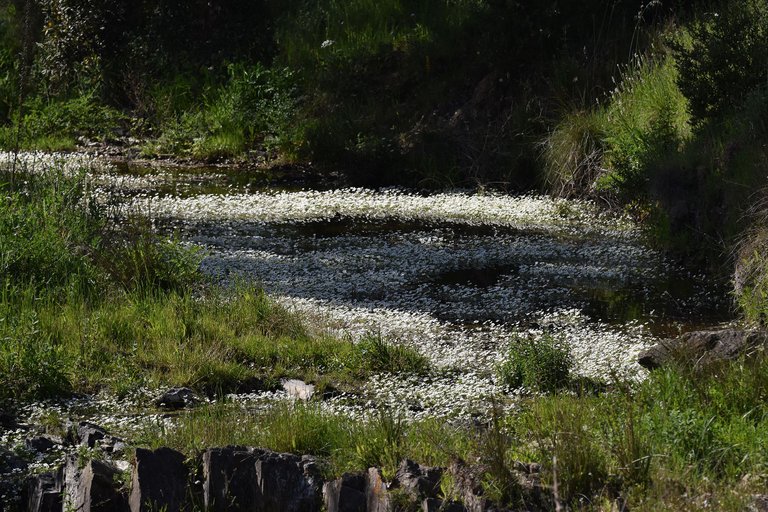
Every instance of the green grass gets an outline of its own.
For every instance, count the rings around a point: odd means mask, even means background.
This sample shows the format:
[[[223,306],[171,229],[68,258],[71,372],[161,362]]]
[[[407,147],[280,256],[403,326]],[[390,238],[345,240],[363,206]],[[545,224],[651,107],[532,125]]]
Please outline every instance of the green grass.
[[[179,88],[182,92],[182,96],[193,95],[192,85],[180,80],[157,92],[161,97],[150,108],[153,112],[154,122],[161,133],[144,143],[144,154],[173,154],[205,161],[216,161],[242,157],[250,149],[287,150],[294,144],[295,133],[293,125],[298,102],[294,73],[284,68],[266,68],[259,64],[251,66],[230,64],[226,68],[226,79],[205,84],[202,91],[194,94],[199,101],[184,101],[171,97],[164,101],[165,95],[174,95]]]
[[[181,416],[175,428],[168,430],[150,427],[137,439],[138,443],[152,447],[169,446],[190,455],[201,452],[209,447],[230,445],[259,446],[282,452],[320,456],[326,458],[328,475],[339,475],[347,471],[365,470],[369,467],[380,467],[391,478],[403,458],[410,458],[426,465],[447,466],[454,457],[468,458],[473,453],[478,453],[478,439],[465,430],[437,420],[426,420],[408,424],[388,412],[382,412],[366,420],[353,419],[333,413],[315,403],[298,402],[294,403],[280,403],[261,410],[248,411],[236,404],[223,403],[199,408]]]
[[[533,391],[552,393],[567,387],[571,378],[570,372],[573,364],[569,349],[564,342],[549,335],[545,335],[537,339],[517,337],[511,340],[508,356],[504,363],[500,365],[497,372],[502,383],[509,388],[523,388]]]
[[[349,388],[373,373],[386,372],[424,373],[428,368],[425,359],[410,349],[389,344],[378,338],[371,338],[358,344],[338,339],[310,336],[298,318],[276,305],[259,290],[243,289],[233,291],[208,288],[202,298],[192,292],[134,291],[113,290],[94,301],[87,301],[75,294],[65,297],[42,297],[33,289],[8,287],[0,302],[0,338],[6,341],[1,345],[0,381],[3,385],[2,397],[36,398],[74,391],[83,392],[109,391],[121,394],[139,387],[189,386],[208,393],[261,389],[274,385],[280,378],[291,377]],[[35,377],[46,378],[45,367],[55,368],[56,384],[31,385]],[[28,378],[19,379],[17,372],[20,368]]]
[[[485,495],[497,502],[519,507],[521,496],[513,471],[515,461],[541,462],[545,499],[553,497],[556,484],[558,501],[577,510],[608,510],[619,495],[632,510],[704,510],[706,500],[719,510],[743,510],[753,494],[760,491],[768,461],[768,408],[764,405],[768,390],[768,366],[763,355],[695,370],[686,365],[654,371],[643,384],[616,383],[605,394],[581,397],[569,394],[535,397],[522,401],[520,409],[502,416],[498,411],[482,426],[450,423],[435,419],[407,423],[385,411],[364,420],[333,414],[319,404],[299,402],[250,411],[237,404],[221,403],[187,412],[179,418],[177,428],[149,427],[137,441],[143,446],[170,446],[192,456],[211,446],[241,444],[300,454],[310,453],[324,458],[328,476],[378,466],[391,478],[400,460],[407,457],[428,465],[446,466],[458,459],[480,465]],[[453,496],[450,478],[443,481],[443,494]]]
[[[582,496],[590,501],[620,489],[633,510],[672,509],[676,506],[695,509],[695,500],[713,492],[712,499],[726,510],[738,510],[754,489],[744,479],[746,475],[763,475],[768,455],[764,447],[768,437],[768,412],[762,398],[768,390],[768,372],[763,354],[732,363],[724,363],[696,373],[685,365],[653,372],[646,381],[634,387],[616,382],[614,391],[597,397],[553,396],[531,400],[520,418],[510,420],[519,440],[523,455],[545,464],[545,478],[552,485],[557,477],[563,501],[578,501]],[[684,502],[679,489],[686,489],[688,501]]]
[[[15,149],[18,141],[19,148],[25,150],[34,150],[53,151],[72,150],[76,148],[79,136],[91,140],[108,140],[114,138],[114,133],[125,121],[125,116],[114,108],[104,105],[92,92],[78,95],[72,98],[45,99],[41,97],[34,97],[25,103],[23,117],[20,124],[16,113],[7,124],[0,126],[0,147],[9,150]]]
[[[690,118],[687,101],[677,86],[677,71],[673,57],[662,54],[655,57],[638,58],[621,73],[616,87],[603,103],[586,110],[579,109],[565,115],[543,143],[543,156],[545,167],[545,180],[550,191],[562,195],[610,194],[620,196],[623,201],[641,199],[648,191],[648,183],[657,164],[671,153],[678,151],[691,136]]]
[[[190,386],[209,393],[272,387],[281,377],[297,377],[320,383],[351,387],[373,373],[428,373],[427,360],[412,349],[390,344],[379,336],[370,335],[358,343],[311,334],[298,317],[271,301],[261,290],[244,284],[229,290],[206,283],[197,269],[202,256],[199,251],[153,233],[146,222],[130,218],[117,232],[107,226],[98,207],[84,200],[82,178],[67,178],[55,173],[42,177],[26,177],[24,190],[12,190],[6,184],[0,203],[0,398],[30,399],[63,395],[68,393],[108,391],[120,394],[142,386]]]

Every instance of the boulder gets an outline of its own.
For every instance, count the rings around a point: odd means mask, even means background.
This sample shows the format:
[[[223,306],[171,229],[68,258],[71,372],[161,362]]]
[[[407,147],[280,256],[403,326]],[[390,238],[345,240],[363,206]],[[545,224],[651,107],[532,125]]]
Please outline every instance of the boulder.
[[[481,482],[481,476],[480,471],[476,468],[471,467],[459,460],[454,460],[450,465],[448,470],[453,480],[454,486],[459,498],[468,512],[481,512],[485,511],[488,505]]]
[[[37,437],[29,438],[25,440],[25,446],[28,450],[39,453],[47,453],[57,446],[62,446],[62,440],[51,436],[39,436]]]
[[[126,446],[123,440],[117,437],[110,435],[107,430],[100,426],[89,422],[83,421],[74,426],[70,426],[69,440],[75,445],[87,446],[89,448],[99,448],[108,453],[115,453],[123,451]]]
[[[67,459],[64,471],[64,509],[82,512],[129,512],[128,500],[119,483],[119,470],[111,464],[102,461],[94,460],[89,461],[80,469],[76,455],[70,455]]]
[[[715,331],[699,331],[686,333],[676,339],[666,340],[652,347],[641,353],[638,360],[639,364],[650,370],[655,369],[675,361],[689,361],[694,363],[698,366],[705,366],[720,361],[732,360],[760,346],[765,346],[768,341],[768,337],[764,331],[754,330],[727,329]]]
[[[77,426],[73,427],[73,443],[77,445],[83,445],[93,449],[97,442],[105,439],[108,435],[107,431],[103,428],[90,422],[82,421],[77,424]]]
[[[61,512],[63,505],[63,498],[62,494],[63,486],[63,474],[61,470],[56,473],[46,473],[37,475],[30,477],[27,483],[28,511],[33,512]]]
[[[443,472],[443,468],[438,468],[422,466],[410,460],[406,459],[401,462],[391,487],[394,488],[400,488],[415,500],[422,500],[426,498],[437,498],[440,492],[440,485]]]
[[[174,450],[167,448],[160,448],[154,451],[138,448],[136,450],[133,470],[131,491],[129,502],[131,512],[147,512],[161,510],[168,512],[181,512],[192,508],[188,498],[189,471],[185,463],[184,455]]]
[[[303,381],[295,379],[284,379],[281,383],[282,388],[288,395],[301,400],[307,400],[311,399],[315,391],[315,386],[311,384],[308,384]]]
[[[321,483],[315,460],[311,457],[302,457],[246,447],[211,448],[203,454],[203,505],[208,511],[234,511],[257,510],[265,512],[305,512],[319,511],[321,503],[320,495]]]
[[[155,401],[155,405],[162,408],[174,410],[182,409],[193,406],[200,402],[199,397],[191,389],[184,387],[180,388],[171,388],[166,391]]]
[[[366,476],[362,473],[345,473],[341,478],[327,483],[323,487],[323,495],[325,508],[327,512],[366,512],[367,508],[366,493]]]

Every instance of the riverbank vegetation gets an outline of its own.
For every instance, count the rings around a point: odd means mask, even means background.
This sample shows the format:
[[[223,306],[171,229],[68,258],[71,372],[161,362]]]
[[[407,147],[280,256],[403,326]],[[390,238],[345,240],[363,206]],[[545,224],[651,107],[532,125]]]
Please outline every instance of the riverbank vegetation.
[[[658,243],[684,256],[731,268],[756,231],[747,229],[758,208],[766,165],[766,2],[718,0],[648,2],[596,0],[576,6],[547,2],[514,3],[465,0],[454,2],[303,2],[181,3],[99,6],[82,2],[15,1],[5,3],[2,14],[1,146],[12,149],[73,149],[93,141],[123,146],[130,156],[186,158],[199,161],[246,160],[262,165],[309,163],[322,171],[344,171],[352,181],[363,185],[488,186],[514,191],[537,188],[561,195],[600,198],[645,220]],[[739,282],[737,293],[751,293],[755,286]]]
[[[298,377],[349,386],[375,372],[409,372],[417,374],[428,371],[428,364],[417,352],[390,344],[374,333],[356,344],[309,331],[296,315],[273,303],[258,287],[243,284],[227,290],[206,282],[199,272],[200,250],[154,233],[146,222],[129,218],[119,230],[109,224],[105,207],[92,201],[83,176],[72,178],[53,171],[43,176],[17,175],[13,183],[10,174],[3,174],[0,208],[0,273],[3,277],[0,314],[0,399],[36,399],[102,391],[123,394],[143,387],[192,386],[211,395],[236,391],[255,391],[278,388],[281,378]]]
[[[591,0],[587,2],[388,1],[134,2],[24,1],[0,2],[0,145],[6,149],[81,150],[93,143],[117,146],[128,157],[191,159],[204,162],[245,161],[261,166],[311,164],[323,172],[342,170],[354,184],[430,187],[475,186],[522,192],[537,188],[562,196],[594,199],[644,222],[653,242],[682,258],[725,269],[733,278],[735,299],[745,321],[763,326],[768,309],[768,229],[764,188],[768,169],[768,6],[766,0],[649,2]],[[273,390],[283,378],[301,378],[331,392],[355,389],[356,383],[382,372],[428,376],[432,370],[423,355],[373,334],[356,343],[318,331],[248,282],[224,289],[200,275],[201,251],[158,233],[141,218],[127,218],[119,230],[111,224],[117,213],[89,197],[86,177],[65,176],[52,170],[46,177],[0,174],[0,401],[8,403],[101,392],[123,397],[138,389],[186,385],[217,401],[181,414],[175,429],[149,429],[131,441],[141,446],[172,446],[190,455],[209,446],[238,443],[327,457],[330,474],[378,465],[391,475],[403,457],[438,466],[460,459],[479,466],[488,498],[517,507],[521,495],[511,475],[518,460],[541,463],[545,490],[575,509],[608,510],[618,500],[634,510],[743,510],[763,488],[768,454],[767,366],[763,353],[701,369],[685,361],[652,372],[640,383],[607,376],[604,383],[580,381],[570,373],[568,349],[550,336],[519,341],[493,372],[510,388],[527,390],[516,406],[471,424],[420,420],[409,424],[385,411],[368,419],[345,417],[324,409],[320,400],[251,411],[227,401],[226,393]],[[450,480],[443,482],[444,496],[453,498]]]
[[[236,403],[222,403],[197,409],[180,418],[177,428],[168,430],[161,426],[145,430],[137,442],[155,447],[170,446],[191,456],[210,446],[229,444],[254,445],[297,454],[312,454],[324,457],[326,474],[335,475],[376,466],[391,478],[404,457],[444,468],[457,460],[471,464],[478,472],[486,498],[515,510],[542,505],[524,502],[515,475],[521,462],[536,461],[542,465],[540,474],[545,491],[544,501],[554,508],[553,498],[575,510],[612,510],[611,506],[636,510],[744,510],[753,505],[764,484],[764,468],[768,458],[764,448],[768,435],[765,408],[753,399],[766,393],[768,382],[765,359],[763,355],[697,370],[688,362],[653,372],[645,382],[636,385],[614,381],[609,392],[583,395],[567,393],[531,397],[521,401],[518,411],[508,413],[497,412],[488,422],[474,427],[429,419],[408,423],[387,410],[372,413],[367,419],[353,418],[330,411],[318,402],[273,405],[253,413]],[[440,487],[445,499],[458,499],[447,476]]]

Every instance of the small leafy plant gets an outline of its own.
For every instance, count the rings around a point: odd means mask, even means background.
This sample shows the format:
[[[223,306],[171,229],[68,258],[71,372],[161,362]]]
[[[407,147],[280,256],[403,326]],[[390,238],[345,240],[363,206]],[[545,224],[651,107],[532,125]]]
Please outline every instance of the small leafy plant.
[[[553,393],[567,386],[570,380],[570,373],[573,362],[569,351],[564,341],[548,334],[536,339],[531,337],[527,338],[518,337],[512,340],[507,360],[498,368],[498,374],[503,384],[511,388],[525,388],[545,393]]]

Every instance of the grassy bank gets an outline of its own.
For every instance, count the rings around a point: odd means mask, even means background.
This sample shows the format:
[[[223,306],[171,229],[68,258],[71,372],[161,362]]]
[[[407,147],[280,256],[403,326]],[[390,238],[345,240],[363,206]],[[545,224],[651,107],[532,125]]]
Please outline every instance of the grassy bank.
[[[513,508],[533,504],[523,503],[515,475],[516,461],[540,463],[545,495],[575,510],[612,510],[616,502],[632,510],[745,510],[761,492],[768,455],[764,449],[768,436],[768,410],[753,401],[768,391],[765,358],[761,356],[695,371],[685,364],[654,372],[643,384],[612,383],[609,391],[599,394],[564,393],[525,398],[514,413],[492,415],[490,420],[473,426],[434,420],[407,423],[385,410],[366,420],[339,415],[315,403],[284,404],[249,412],[238,404],[224,403],[203,407],[180,418],[177,429],[147,429],[137,442],[150,447],[171,446],[193,456],[208,447],[235,443],[266,447],[280,451],[321,456],[327,476],[379,466],[390,479],[403,457],[444,468],[459,459],[476,467],[486,498]],[[440,490],[447,499],[458,499],[449,477],[445,477]]]
[[[3,175],[3,196],[0,202],[0,235],[2,290],[0,297],[0,368],[1,398],[32,399],[103,390],[120,394],[142,387],[190,386],[210,394],[237,390],[250,391],[275,387],[283,376],[351,386],[373,372],[425,372],[429,368],[423,357],[406,348],[394,346],[374,334],[356,344],[310,332],[298,317],[271,301],[258,289],[244,284],[226,291],[206,282],[197,270],[201,257],[199,250],[156,235],[142,220],[130,220],[119,229],[107,224],[102,207],[90,202],[84,187],[85,177],[69,178],[53,171],[47,176],[16,176],[17,188],[11,188],[9,175]]]
[[[694,510],[714,506],[721,510],[742,510],[762,484],[767,455],[768,415],[761,398],[768,391],[768,375],[763,354],[701,370],[682,364],[653,372],[644,382],[588,382],[571,374],[572,361],[565,345],[548,336],[512,343],[507,359],[495,370],[509,388],[527,388],[512,411],[490,411],[488,418],[469,423],[432,419],[407,422],[385,408],[362,416],[344,416],[319,401],[252,408],[222,398],[178,415],[173,429],[158,421],[130,433],[130,441],[137,446],[171,446],[191,456],[214,445],[244,444],[321,457],[328,476],[379,465],[390,477],[403,457],[443,467],[459,459],[477,467],[487,498],[516,507],[523,497],[514,475],[515,461],[538,462],[547,494],[579,510],[608,510],[618,498],[636,510]],[[259,290],[244,284],[226,291],[207,283],[197,274],[200,252],[154,234],[138,219],[116,231],[107,223],[102,207],[89,201],[83,179],[55,173],[11,181],[6,174],[0,210],[0,240],[4,288],[1,299],[0,374],[2,398],[26,401],[82,393],[128,394],[136,389],[186,385],[214,397],[228,392],[272,389],[284,377],[300,377],[319,385],[350,389],[379,372],[429,373],[426,360],[409,349],[390,345],[376,335],[355,343],[319,335],[292,313],[274,304]],[[449,478],[441,485],[445,497],[458,497]]]

